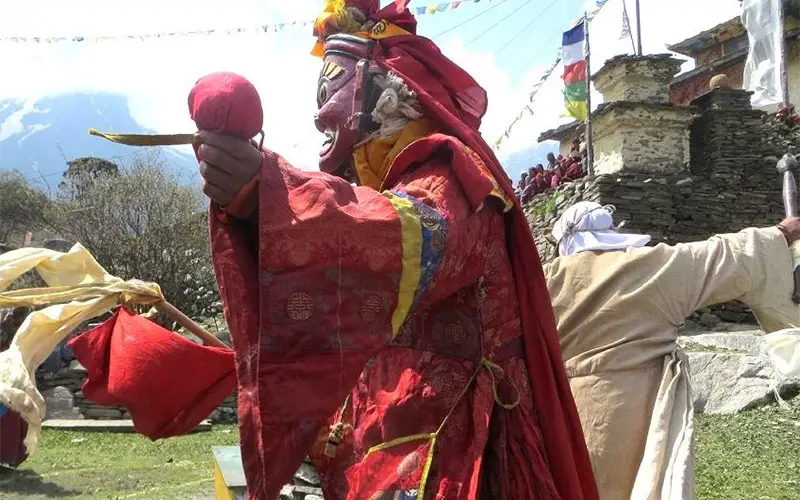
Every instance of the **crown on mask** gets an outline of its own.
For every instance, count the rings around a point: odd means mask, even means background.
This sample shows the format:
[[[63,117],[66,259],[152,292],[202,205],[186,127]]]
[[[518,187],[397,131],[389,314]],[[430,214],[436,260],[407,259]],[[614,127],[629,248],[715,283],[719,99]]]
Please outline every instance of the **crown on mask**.
[[[408,31],[382,18],[379,0],[325,0],[325,6],[322,13],[317,17],[314,23],[313,33],[317,40],[311,55],[323,57],[325,40],[330,36],[339,34],[350,35],[366,39],[377,39],[400,35],[409,35]],[[395,4],[403,8],[393,7],[396,11],[405,10],[408,0],[396,0]],[[376,21],[376,17],[381,19]]]
[[[325,6],[322,13],[317,17],[314,23],[314,34],[318,39],[323,39],[332,34],[353,34],[363,31],[368,31],[370,27],[366,25],[369,16],[378,10],[379,4],[378,0],[325,0]]]

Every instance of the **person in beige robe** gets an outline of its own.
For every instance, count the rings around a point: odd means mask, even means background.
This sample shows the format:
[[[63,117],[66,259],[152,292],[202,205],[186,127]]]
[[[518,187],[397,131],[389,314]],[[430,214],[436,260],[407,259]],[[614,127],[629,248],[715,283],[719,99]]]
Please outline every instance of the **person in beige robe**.
[[[568,209],[554,226],[553,235],[559,243],[559,258],[544,268],[555,314],[563,356],[583,427],[602,500],[662,500],[694,498],[693,406],[687,362],[677,343],[678,329],[692,312],[709,305],[738,299],[749,305],[766,332],[800,325],[800,308],[792,302],[792,256],[789,245],[800,237],[800,222],[794,217],[774,227],[746,229],[738,233],[719,235],[705,241],[647,247],[650,236],[618,233],[613,227],[613,207],[603,207],[596,203],[582,202]]]

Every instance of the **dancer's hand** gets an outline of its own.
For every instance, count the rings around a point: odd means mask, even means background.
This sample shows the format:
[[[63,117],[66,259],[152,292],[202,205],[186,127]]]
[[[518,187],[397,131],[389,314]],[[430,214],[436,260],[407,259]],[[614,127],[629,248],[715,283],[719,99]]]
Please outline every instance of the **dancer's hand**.
[[[245,140],[208,131],[199,131],[196,135],[196,143],[199,143],[198,154],[201,161],[199,167],[203,185],[203,191],[211,200],[224,207],[231,203],[239,192],[256,174],[259,170],[263,160],[263,154],[252,141]]]
[[[800,217],[788,217],[781,222],[778,227],[784,235],[789,245],[791,245],[796,241],[800,240]]]

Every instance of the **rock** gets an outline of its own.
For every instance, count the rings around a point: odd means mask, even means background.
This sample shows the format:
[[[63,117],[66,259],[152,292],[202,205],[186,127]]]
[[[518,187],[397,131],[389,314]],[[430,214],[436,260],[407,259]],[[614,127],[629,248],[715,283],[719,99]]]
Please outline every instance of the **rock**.
[[[85,376],[88,372],[85,367],[82,366],[78,360],[75,360],[70,363],[69,367],[69,371],[77,372],[82,374]]]
[[[311,464],[303,463],[298,470],[295,475],[296,483],[307,486],[314,486],[319,487],[321,483],[318,475],[316,471]]]
[[[51,353],[39,367],[38,369],[45,373],[49,373],[56,374],[61,370],[63,365],[63,361],[60,348],[56,347],[56,349]]]
[[[745,304],[741,302],[737,301],[733,301],[725,304],[724,309],[728,311],[743,313],[747,313],[750,312],[750,308]]]
[[[711,333],[695,335],[690,338],[679,338],[679,344],[686,345],[689,343],[701,346],[710,350],[723,350],[743,354],[760,355],[763,343],[760,337],[764,334],[758,330],[747,330],[749,331],[729,332]]]
[[[709,313],[702,313],[699,318],[699,322],[703,325],[708,327],[712,327],[721,322],[721,319],[717,316],[713,314]]]
[[[304,499],[309,495],[313,495],[322,496],[322,492],[321,488],[304,486],[300,485],[293,486],[293,491],[295,498]]]
[[[71,361],[75,360],[75,355],[73,349],[71,348],[65,343],[61,348],[61,356],[64,363],[68,366]]]
[[[763,352],[763,342],[760,337],[760,331],[745,332],[713,333],[679,338],[679,342],[687,351],[693,384],[694,410],[699,413],[723,414],[740,412],[770,403],[774,400],[774,388],[783,393],[800,389],[800,380],[780,380],[767,356]]]
[[[218,339],[222,341],[228,345],[232,345],[231,336],[230,337],[230,332],[226,330],[220,330],[215,335]]]
[[[750,318],[750,314],[746,313],[723,310],[716,313],[719,318],[725,321],[735,323],[740,323],[747,322]]]
[[[282,487],[282,488],[279,494],[279,500],[295,500],[294,489],[293,485],[286,485]]]
[[[63,386],[58,386],[42,392],[45,402],[45,419],[76,419],[80,418],[80,414],[74,403],[74,399],[71,391]]]
[[[122,413],[119,409],[105,408],[102,409],[98,408],[88,408],[83,410],[83,413],[87,418],[103,420],[113,420],[122,419]]]
[[[730,78],[725,74],[717,74],[710,79],[709,88],[712,89],[719,87],[720,88],[731,88]]]
[[[44,248],[61,252],[67,252],[71,249],[72,245],[68,240],[53,238],[55,239],[48,239],[44,240],[42,244]]]

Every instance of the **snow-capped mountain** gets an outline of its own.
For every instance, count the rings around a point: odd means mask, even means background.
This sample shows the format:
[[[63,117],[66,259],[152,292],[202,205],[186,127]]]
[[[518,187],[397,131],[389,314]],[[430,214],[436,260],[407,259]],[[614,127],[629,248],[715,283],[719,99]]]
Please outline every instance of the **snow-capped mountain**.
[[[557,155],[559,148],[558,142],[552,141],[548,141],[541,143],[536,143],[534,140],[532,145],[510,154],[506,157],[501,159],[504,168],[512,180],[515,184],[520,178],[521,173],[538,164],[547,165],[546,155],[551,152]]]
[[[81,93],[61,95],[34,100],[0,100],[0,170],[19,170],[34,184],[59,184],[62,172],[67,168],[66,161],[81,157],[92,156],[105,158],[120,164],[140,149],[116,144],[88,134],[90,127],[106,132],[129,133],[154,133],[136,122],[129,110],[127,99],[124,95],[104,93]],[[165,159],[171,169],[184,173],[189,169],[197,169],[194,157],[171,148],[161,148]]]

